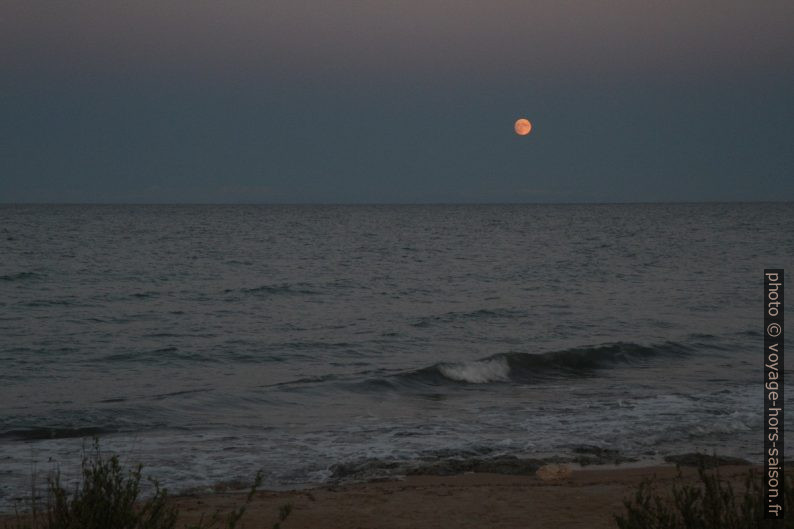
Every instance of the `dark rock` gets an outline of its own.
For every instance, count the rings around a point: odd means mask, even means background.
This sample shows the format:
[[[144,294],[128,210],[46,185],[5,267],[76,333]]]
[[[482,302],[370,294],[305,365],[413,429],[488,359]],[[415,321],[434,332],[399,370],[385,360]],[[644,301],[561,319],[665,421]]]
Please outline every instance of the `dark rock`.
[[[714,468],[719,466],[732,465],[752,465],[749,461],[740,458],[727,456],[709,455],[697,453],[688,453],[684,454],[666,456],[664,460],[669,463],[673,463],[679,466],[696,467],[702,466],[705,468]]]
[[[638,459],[621,455],[619,450],[601,447],[593,445],[578,445],[573,448],[573,452],[579,455],[571,460],[582,466],[608,464],[618,464],[637,461]]]
[[[335,464],[330,467],[331,475],[331,480],[339,480],[348,478],[363,479],[372,479],[395,473],[394,470],[401,470],[402,464],[392,461],[387,461],[376,459],[365,459],[365,460],[346,463]]]
[[[446,459],[418,465],[408,469],[407,474],[412,475],[453,475],[467,472],[488,473],[511,475],[532,475],[544,462],[534,459],[521,459],[514,456],[502,456],[493,458]]]
[[[546,462],[535,459],[524,459],[513,456],[501,456],[492,458],[474,457],[449,457],[432,460],[424,460],[408,462],[385,461],[376,459],[370,459],[333,465],[329,468],[332,482],[353,481],[370,481],[403,475],[429,475],[444,476],[460,474],[468,472],[503,474],[507,475],[531,475]]]
[[[599,458],[610,458],[618,456],[619,451],[614,449],[604,448],[598,446],[592,445],[579,445],[573,448],[573,452],[578,454],[582,454],[595,456]]]
[[[516,458],[500,457],[498,458],[488,459],[479,461],[474,468],[474,472],[502,474],[507,475],[533,475],[545,462],[534,459],[524,459]]]
[[[453,458],[464,459],[472,457],[480,457],[485,456],[493,452],[493,449],[489,447],[474,447],[470,449],[438,449],[425,451],[419,458],[420,460],[427,461],[434,461],[442,459],[451,459]]]

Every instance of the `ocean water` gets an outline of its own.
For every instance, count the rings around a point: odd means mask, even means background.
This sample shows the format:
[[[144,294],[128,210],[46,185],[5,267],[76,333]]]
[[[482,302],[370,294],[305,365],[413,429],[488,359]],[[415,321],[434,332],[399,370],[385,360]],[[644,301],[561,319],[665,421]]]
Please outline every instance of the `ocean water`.
[[[102,447],[143,465],[173,491],[250,477],[261,467],[269,487],[292,487],[325,481],[333,464],[373,458],[395,462],[455,453],[544,457],[564,456],[583,444],[619,450],[627,456],[651,460],[669,454],[699,450],[762,460],[762,270],[766,267],[794,268],[794,204],[296,206],[0,206],[0,506],[6,507],[29,491],[32,472],[75,469],[87,437],[100,436]]]

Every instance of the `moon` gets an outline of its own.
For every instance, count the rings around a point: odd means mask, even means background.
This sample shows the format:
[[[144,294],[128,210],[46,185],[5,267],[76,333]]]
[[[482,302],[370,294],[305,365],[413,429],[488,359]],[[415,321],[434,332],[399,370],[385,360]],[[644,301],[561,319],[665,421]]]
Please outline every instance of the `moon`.
[[[530,121],[524,118],[521,118],[515,121],[514,128],[516,135],[524,136],[528,135],[532,129],[532,125]]]

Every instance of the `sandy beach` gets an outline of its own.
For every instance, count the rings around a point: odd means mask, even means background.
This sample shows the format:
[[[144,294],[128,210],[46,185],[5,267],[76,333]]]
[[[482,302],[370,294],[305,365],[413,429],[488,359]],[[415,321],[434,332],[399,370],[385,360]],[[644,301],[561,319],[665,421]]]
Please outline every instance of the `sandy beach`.
[[[271,527],[276,520],[279,507],[288,503],[292,505],[292,512],[282,527],[286,529],[378,529],[430,527],[437,528],[492,528],[508,529],[585,528],[596,529],[617,527],[613,515],[623,511],[623,499],[632,495],[640,481],[654,476],[661,489],[668,489],[678,471],[673,465],[635,468],[619,467],[572,470],[569,474],[544,480],[537,475],[523,476],[472,473],[450,476],[410,476],[404,479],[335,486],[326,486],[302,491],[258,492],[243,519],[243,527]],[[244,501],[244,491],[180,497],[176,499],[182,515],[179,525],[197,521],[203,513],[211,513],[218,509],[226,512]],[[750,466],[724,466],[719,472],[740,487]],[[693,479],[698,475],[695,468],[683,468],[684,479]]]

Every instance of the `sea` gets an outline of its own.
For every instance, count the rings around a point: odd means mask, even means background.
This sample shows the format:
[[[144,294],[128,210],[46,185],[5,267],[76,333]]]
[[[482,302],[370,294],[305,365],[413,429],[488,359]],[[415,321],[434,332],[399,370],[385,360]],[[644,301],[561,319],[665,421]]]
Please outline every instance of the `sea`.
[[[0,205],[0,510],[7,510],[30,494],[32,482],[51,472],[74,473],[96,437],[103,451],[118,454],[123,463],[137,463],[172,491],[194,490],[251,479],[261,468],[266,488],[292,488],[328,482],[336,465],[364,461],[402,462],[460,455],[566,458],[586,447],[611,450],[637,461],[659,461],[667,455],[698,451],[763,461],[763,269],[780,267],[794,272],[794,203],[711,203],[701,204],[490,205]],[[794,432],[785,439],[790,454]]]

